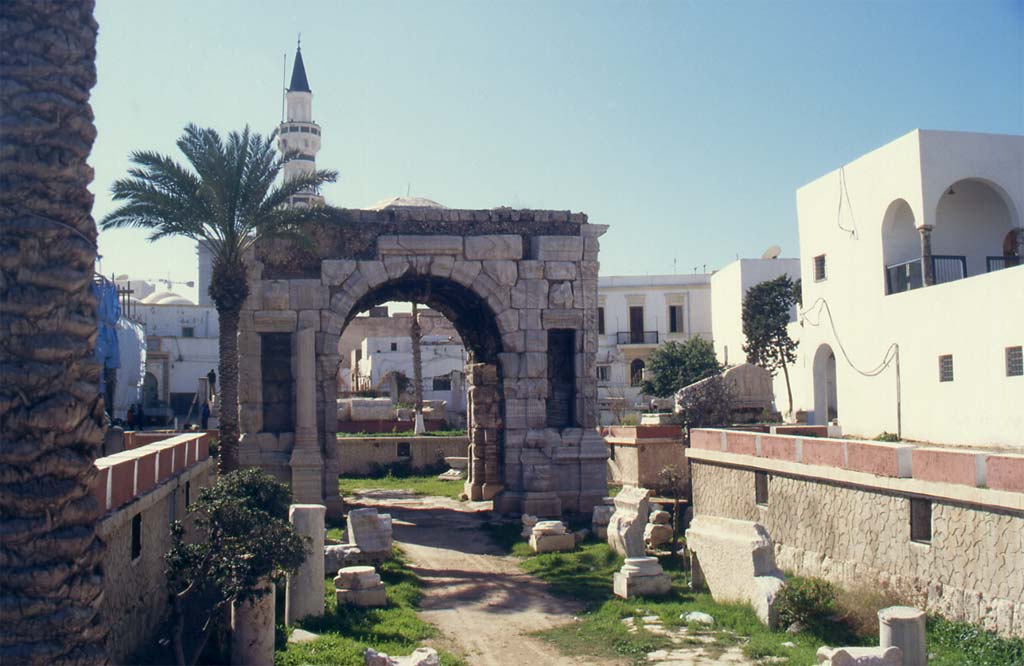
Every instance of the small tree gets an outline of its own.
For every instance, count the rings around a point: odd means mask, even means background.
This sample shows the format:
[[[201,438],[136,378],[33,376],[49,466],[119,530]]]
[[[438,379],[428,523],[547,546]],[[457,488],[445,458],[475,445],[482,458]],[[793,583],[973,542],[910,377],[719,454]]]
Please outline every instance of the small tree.
[[[257,599],[266,594],[263,584],[267,579],[278,580],[287,573],[294,573],[308,554],[308,541],[296,533],[287,518],[292,491],[262,470],[251,468],[230,473],[220,478],[214,486],[203,489],[188,509],[201,538],[192,543],[186,542],[184,528],[178,520],[172,524],[172,546],[166,557],[168,582],[174,611],[172,641],[177,663],[181,666],[196,664],[218,619],[232,602],[244,602]],[[195,643],[186,655],[185,636],[186,623],[199,629]]]
[[[688,432],[693,428],[727,425],[731,421],[734,398],[731,388],[726,380],[719,374],[708,378],[682,392],[677,399],[677,409],[681,412],[683,420]]]
[[[670,341],[653,351],[647,361],[645,379],[642,384],[642,390],[646,394],[664,398],[674,395],[676,391],[706,377],[719,373],[722,369],[716,358],[713,345],[702,338],[694,337],[682,343]]]
[[[799,283],[794,283],[786,274],[774,279],[759,283],[748,290],[744,299],[742,312],[743,330],[747,340],[743,347],[749,361],[762,367],[774,376],[781,367],[785,378],[788,402],[788,415],[793,413],[793,401],[787,365],[796,362],[795,352],[798,343],[790,337],[787,329],[792,308],[801,298]]]

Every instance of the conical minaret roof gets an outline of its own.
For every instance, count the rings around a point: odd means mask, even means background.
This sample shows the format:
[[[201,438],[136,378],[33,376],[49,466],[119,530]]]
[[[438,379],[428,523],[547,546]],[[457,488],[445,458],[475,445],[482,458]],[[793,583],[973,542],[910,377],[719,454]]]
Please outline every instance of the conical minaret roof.
[[[298,47],[294,63],[290,84],[288,90],[290,92],[311,92],[308,82],[301,52],[301,47]]]

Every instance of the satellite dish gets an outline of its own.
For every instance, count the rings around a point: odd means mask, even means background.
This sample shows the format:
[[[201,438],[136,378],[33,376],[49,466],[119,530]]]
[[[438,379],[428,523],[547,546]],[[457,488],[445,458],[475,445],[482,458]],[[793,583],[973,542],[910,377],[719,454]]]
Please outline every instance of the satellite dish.
[[[760,258],[765,259],[774,259],[778,258],[781,252],[781,248],[777,245],[773,245],[766,249]]]

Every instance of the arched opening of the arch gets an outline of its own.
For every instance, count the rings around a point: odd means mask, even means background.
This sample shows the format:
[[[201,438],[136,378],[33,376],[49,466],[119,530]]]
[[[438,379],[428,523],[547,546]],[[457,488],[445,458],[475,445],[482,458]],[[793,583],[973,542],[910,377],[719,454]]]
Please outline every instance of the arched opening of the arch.
[[[837,419],[839,415],[838,404],[836,358],[833,349],[827,344],[821,344],[815,353],[813,363],[814,417],[815,424],[825,424]]]
[[[936,207],[934,228],[931,239],[932,253],[935,258],[935,280],[936,284],[1007,267],[1014,262],[1018,248],[1006,247],[1006,238],[1020,225],[1005,195],[994,185],[979,179],[964,179],[954,183],[943,192]],[[1008,259],[1004,251],[1008,249],[1012,252]]]
[[[911,207],[904,199],[897,199],[891,203],[887,209],[883,220],[882,229],[883,258],[886,272],[886,294],[898,293],[923,286],[923,277],[921,259],[921,242]]]
[[[504,406],[499,355],[503,351],[501,335],[495,314],[487,303],[470,289],[453,281],[430,275],[408,275],[380,284],[358,299],[348,312],[335,314],[345,317],[345,328],[360,313],[387,302],[409,302],[424,305],[445,316],[459,335],[468,353],[468,362],[465,368],[467,433],[469,441],[466,493],[471,500],[491,500],[504,488],[503,449],[503,430]]]

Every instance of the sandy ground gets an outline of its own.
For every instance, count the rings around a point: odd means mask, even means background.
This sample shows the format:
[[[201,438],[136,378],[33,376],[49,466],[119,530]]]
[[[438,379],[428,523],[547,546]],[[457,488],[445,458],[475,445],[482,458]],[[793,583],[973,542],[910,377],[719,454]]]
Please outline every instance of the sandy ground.
[[[623,662],[597,660],[592,657],[571,657],[560,654],[554,646],[527,634],[574,621],[579,605],[550,595],[545,583],[522,572],[515,559],[501,554],[480,526],[489,516],[490,503],[457,501],[435,497],[418,497],[399,491],[364,491],[347,502],[364,506],[373,506],[393,516],[395,538],[409,557],[415,571],[425,581],[420,617],[440,629],[446,638],[434,645],[463,655],[472,666],[617,666]]]

